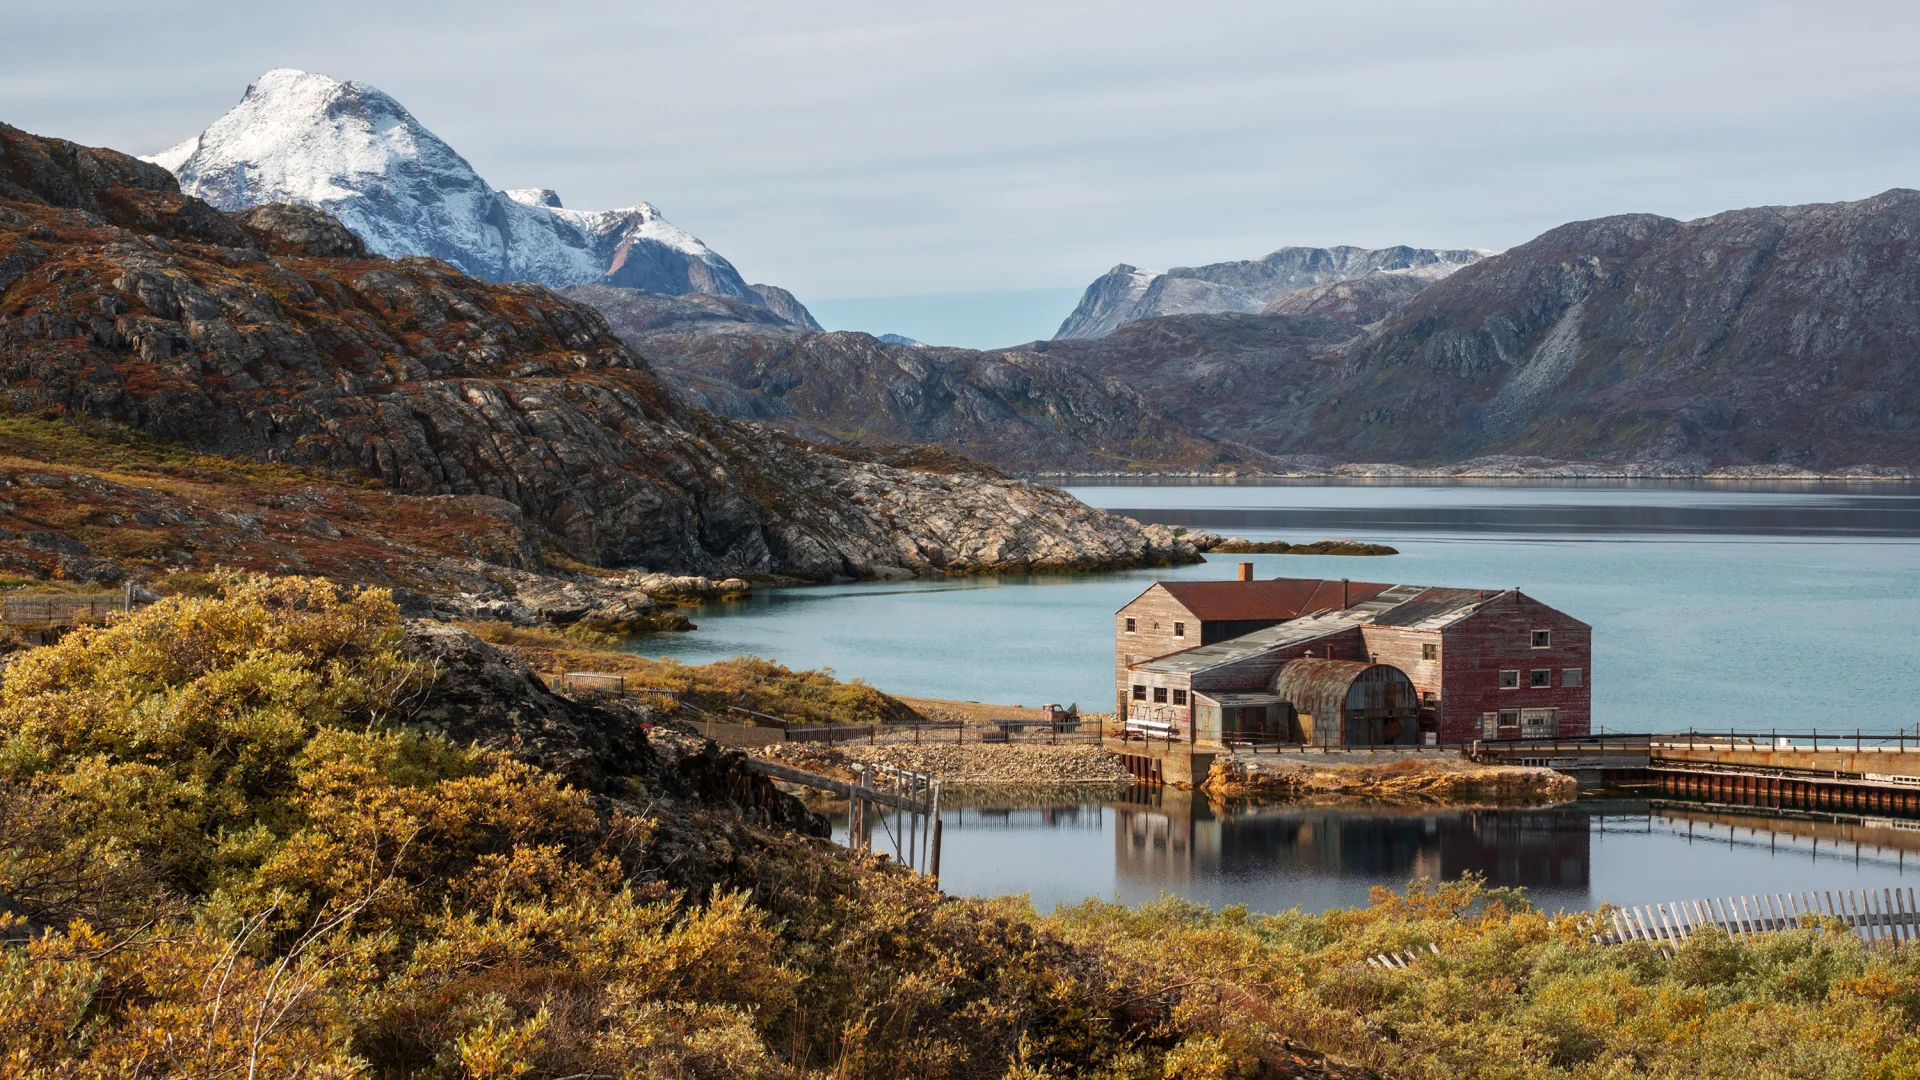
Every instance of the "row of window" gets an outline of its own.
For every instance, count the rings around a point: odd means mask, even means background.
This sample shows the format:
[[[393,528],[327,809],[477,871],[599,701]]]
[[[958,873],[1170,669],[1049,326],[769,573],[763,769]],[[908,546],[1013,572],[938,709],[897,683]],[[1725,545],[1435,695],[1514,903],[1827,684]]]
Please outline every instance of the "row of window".
[[[1557,709],[1543,708],[1539,709],[1509,709],[1482,714],[1482,733],[1485,738],[1498,738],[1504,733],[1499,729],[1507,729],[1506,734],[1517,728],[1523,736],[1543,736],[1557,734]]]
[[[1552,688],[1552,669],[1533,669],[1528,672],[1528,688]],[[1499,671],[1499,689],[1515,689],[1520,687],[1521,670],[1516,669]],[[1567,668],[1562,670],[1562,687],[1575,688],[1582,686],[1582,668]]]
[[[1171,704],[1178,705],[1187,705],[1188,690],[1176,688],[1171,691]],[[1168,703],[1169,691],[1167,687],[1152,687],[1152,700],[1157,703]],[[1133,685],[1132,690],[1132,699],[1136,701],[1146,701],[1148,688],[1143,685]]]
[[[1172,632],[1174,637],[1182,639],[1185,635],[1185,622],[1177,621],[1172,623]],[[1137,620],[1132,617],[1126,617],[1124,623],[1125,633],[1132,634],[1137,632]]]

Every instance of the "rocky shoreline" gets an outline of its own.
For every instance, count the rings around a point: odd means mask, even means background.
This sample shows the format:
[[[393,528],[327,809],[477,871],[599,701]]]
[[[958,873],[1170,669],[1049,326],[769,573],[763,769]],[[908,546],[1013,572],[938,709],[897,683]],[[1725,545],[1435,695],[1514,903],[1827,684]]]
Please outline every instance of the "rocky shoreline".
[[[1578,793],[1575,779],[1547,768],[1484,765],[1444,755],[1407,757],[1381,764],[1373,755],[1345,754],[1351,761],[1332,762],[1322,757],[1224,757],[1216,759],[1201,790],[1222,797],[1275,796],[1294,799],[1456,803],[1466,801],[1555,801],[1571,799]]]
[[[1060,483],[1083,479],[1141,478],[1148,477],[1207,479],[1490,479],[1781,481],[1889,482],[1920,480],[1920,473],[1909,467],[1862,465],[1832,471],[1814,470],[1792,465],[1713,466],[1703,461],[1601,462],[1496,457],[1439,466],[1419,466],[1391,463],[1304,464],[1277,470],[1237,468],[1230,470],[1156,470],[1018,473],[1038,481]]]

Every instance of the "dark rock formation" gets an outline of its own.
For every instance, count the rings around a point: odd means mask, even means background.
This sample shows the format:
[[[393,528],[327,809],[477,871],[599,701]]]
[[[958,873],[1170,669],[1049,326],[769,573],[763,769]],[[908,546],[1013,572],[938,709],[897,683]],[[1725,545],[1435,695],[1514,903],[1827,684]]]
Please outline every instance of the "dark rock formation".
[[[1189,548],[1082,505],[1059,491],[973,472],[939,472],[817,453],[789,436],[687,407],[669,395],[596,313],[531,284],[488,285],[435,260],[322,257],[303,253],[317,237],[276,225],[263,243],[233,218],[179,192],[165,171],[126,156],[0,129],[0,259],[30,263],[0,298],[0,393],[15,411],[88,416],[229,455],[362,472],[407,495],[487,495],[517,507],[533,530],[581,561],[725,575],[845,577],[937,569],[1117,566],[1192,556]]]

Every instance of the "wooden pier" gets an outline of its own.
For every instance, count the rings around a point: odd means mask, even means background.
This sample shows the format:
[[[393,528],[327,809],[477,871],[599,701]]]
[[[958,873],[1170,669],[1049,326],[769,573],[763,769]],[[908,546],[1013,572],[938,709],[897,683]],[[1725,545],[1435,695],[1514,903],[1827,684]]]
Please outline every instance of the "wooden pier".
[[[1602,735],[1571,738],[1481,740],[1465,750],[1473,760],[1548,767],[1577,776],[1584,786],[1652,788],[1664,794],[1767,806],[1909,814],[1920,814],[1920,737],[1910,733],[1887,735],[1773,732],[1761,733],[1701,732],[1637,735]]]

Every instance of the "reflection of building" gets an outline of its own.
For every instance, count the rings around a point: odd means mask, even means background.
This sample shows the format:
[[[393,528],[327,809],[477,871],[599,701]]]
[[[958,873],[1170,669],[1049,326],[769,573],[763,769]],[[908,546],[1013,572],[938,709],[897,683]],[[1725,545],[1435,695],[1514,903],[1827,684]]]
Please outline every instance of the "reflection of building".
[[[1424,730],[1451,744],[1479,738],[1587,734],[1590,722],[1590,627],[1515,590],[1497,591],[1302,579],[1252,580],[1252,563],[1242,563],[1240,580],[1158,582],[1116,613],[1116,706],[1129,729],[1192,744],[1303,742],[1316,745],[1411,743]]]
[[[1361,878],[1400,885],[1411,879],[1453,880],[1470,871],[1483,874],[1491,885],[1586,890],[1590,874],[1589,815],[1577,809],[1420,811],[1379,808],[1335,808],[1261,807],[1218,813],[1202,795],[1165,788],[1136,788],[1125,802],[1114,804],[1116,872],[1121,881],[1164,887],[1205,878],[1259,876],[1287,870],[1328,878]]]

